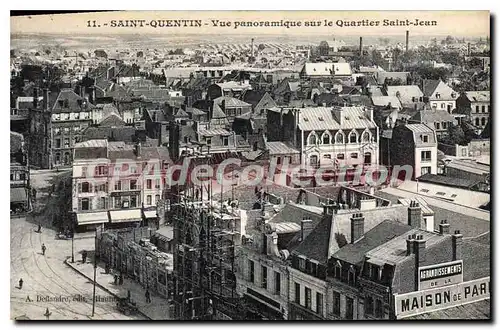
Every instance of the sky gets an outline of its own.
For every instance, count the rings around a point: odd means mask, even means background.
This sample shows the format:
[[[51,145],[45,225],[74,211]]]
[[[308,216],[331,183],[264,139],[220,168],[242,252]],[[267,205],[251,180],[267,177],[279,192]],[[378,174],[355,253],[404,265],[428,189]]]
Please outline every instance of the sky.
[[[120,12],[65,14],[11,17],[11,34],[36,33],[43,34],[102,35],[114,35],[135,33],[144,34],[199,34],[206,35],[243,34],[274,35],[280,34],[297,35],[313,35],[317,34],[378,36],[402,34],[408,29],[413,36],[419,35],[423,36],[448,35],[464,37],[485,37],[490,35],[490,13],[486,11],[257,11],[122,11]],[[144,24],[159,20],[201,20],[202,27],[160,27],[154,28],[150,26],[138,27],[111,27],[113,20],[133,20],[144,20]],[[245,22],[282,21],[300,22],[302,26],[298,27],[235,27],[235,22]],[[436,26],[384,26],[384,20],[393,21],[436,21]],[[379,26],[345,26],[341,27],[337,25],[338,20],[350,22],[354,21],[379,22]],[[217,20],[221,22],[230,22],[232,26],[214,27],[212,20]],[[305,27],[306,22],[321,23],[321,26]],[[325,21],[331,22],[332,26],[325,26]]]

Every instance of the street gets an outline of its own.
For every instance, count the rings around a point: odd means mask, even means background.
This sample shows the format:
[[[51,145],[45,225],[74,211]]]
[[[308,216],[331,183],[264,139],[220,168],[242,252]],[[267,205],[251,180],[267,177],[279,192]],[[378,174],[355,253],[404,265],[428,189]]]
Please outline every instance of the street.
[[[44,218],[42,214],[35,216],[29,214],[23,217],[17,217],[11,218],[10,248],[11,254],[11,319],[22,316],[37,320],[44,320],[47,307],[50,314],[50,320],[94,319],[105,320],[121,319],[128,320],[132,319],[143,320],[141,315],[126,316],[117,311],[115,297],[96,286],[96,296],[98,300],[95,307],[95,314],[92,318],[92,304],[93,284],[68,266],[64,262],[71,254],[71,240],[62,240],[56,239],[56,230],[51,228],[51,219]],[[54,196],[48,197],[47,189],[53,178],[57,179],[61,172],[47,171],[32,173],[32,186],[38,190],[37,197],[37,208],[42,209]],[[81,263],[81,250],[94,250],[94,238],[86,234],[86,238],[79,238],[74,240],[75,262]],[[46,254],[42,255],[41,247],[43,243],[47,247]],[[42,233],[36,233],[39,222],[42,226]],[[23,285],[21,289],[17,286],[22,277]]]

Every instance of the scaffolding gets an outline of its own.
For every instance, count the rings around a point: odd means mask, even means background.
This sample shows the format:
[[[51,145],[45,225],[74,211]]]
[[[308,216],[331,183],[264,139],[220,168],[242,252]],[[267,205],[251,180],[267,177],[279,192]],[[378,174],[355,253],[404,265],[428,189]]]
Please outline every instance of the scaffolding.
[[[212,185],[210,181],[197,187],[189,182],[181,194],[178,187],[173,187],[172,197],[176,199],[171,205],[171,213],[174,230],[174,303],[176,319],[181,320],[209,320],[225,318],[232,318],[230,311],[238,312],[237,304],[239,299],[236,294],[235,257],[235,239],[241,234],[236,230],[235,225],[238,215],[228,211],[223,204],[221,187],[221,197],[220,206],[212,198]],[[208,157],[204,158],[208,166],[210,161]]]

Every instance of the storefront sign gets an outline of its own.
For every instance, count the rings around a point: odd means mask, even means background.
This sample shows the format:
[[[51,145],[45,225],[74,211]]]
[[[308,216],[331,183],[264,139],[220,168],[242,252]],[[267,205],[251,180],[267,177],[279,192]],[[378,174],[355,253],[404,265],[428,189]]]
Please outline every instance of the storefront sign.
[[[461,260],[445,263],[423,267],[419,267],[418,272],[418,276],[419,290],[424,290],[446,286],[456,284],[463,282],[463,261]]]
[[[399,295],[395,294],[395,314],[398,319],[448,308],[466,304],[490,298],[490,277],[486,277],[480,279],[453,285],[437,288],[422,291],[418,291]]]

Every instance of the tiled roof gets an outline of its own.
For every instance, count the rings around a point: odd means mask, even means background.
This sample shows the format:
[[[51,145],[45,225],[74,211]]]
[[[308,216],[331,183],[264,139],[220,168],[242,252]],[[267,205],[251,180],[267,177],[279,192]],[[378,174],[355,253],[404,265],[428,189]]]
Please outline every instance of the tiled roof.
[[[469,91],[465,92],[467,98],[472,102],[490,102],[490,91]]]
[[[226,118],[226,114],[224,113],[219,105],[219,104],[214,101],[212,111],[212,118],[210,119],[217,119]]]
[[[379,106],[384,107],[389,105],[390,103],[392,108],[402,108],[402,106],[398,98],[394,96],[372,96],[371,99],[373,103],[374,106]]]
[[[379,71],[375,73],[375,75],[377,79],[377,83],[380,85],[384,84],[385,80],[388,79],[399,79],[404,83],[402,84],[406,84],[407,80],[407,79],[410,75],[410,73],[408,72],[395,72]]]
[[[442,122],[454,122],[456,121],[454,117],[446,111],[444,110],[420,110],[422,111],[418,111],[415,115],[411,117],[409,121],[412,122],[427,123],[431,124],[437,122],[441,123]]]
[[[105,117],[99,122],[99,125],[103,127],[116,127],[123,126],[125,125],[125,121],[121,118],[119,114],[113,112],[109,114]]]
[[[113,141],[133,142],[135,135],[135,128],[130,126],[114,127],[105,127],[101,126],[99,127],[88,127],[82,131],[82,136],[84,140],[109,139]]]
[[[220,87],[222,89],[231,89],[236,90],[243,89],[247,89],[251,88],[251,85],[250,84],[246,84],[242,82],[231,81],[227,81],[229,82],[217,83],[215,84]]]
[[[387,96],[397,96],[400,100],[403,105],[408,104],[413,104],[414,102],[413,97],[415,97],[417,102],[424,95],[418,86],[414,85],[404,85],[402,86],[387,86]]]
[[[219,105],[221,105],[224,100],[225,102],[225,107],[247,107],[252,105],[248,103],[233,97],[226,96],[222,96],[215,99],[214,100],[214,104],[216,103]]]
[[[438,86],[441,81],[439,80],[424,79],[422,82],[423,90],[423,94],[428,97],[432,95]]]
[[[316,107],[314,108],[301,108],[299,115],[299,129],[306,131],[321,130],[352,129],[375,128],[377,127],[374,121],[371,121],[364,108],[360,107],[341,107],[342,124],[339,123],[333,113],[333,108],[327,107]]]
[[[284,143],[284,142],[275,141],[273,142],[267,142],[266,145],[270,155],[279,155],[288,154],[286,155],[293,154],[298,154],[301,152],[300,151],[289,146]]]
[[[403,234],[412,229],[412,227],[397,221],[391,220],[385,220],[364,234],[363,238],[353,244],[346,245],[338,250],[333,256],[335,258],[349,263],[355,265],[362,263],[364,259],[365,253],[387,242],[395,237]]]
[[[219,135],[224,136],[228,136],[232,134],[232,133],[225,129],[219,128],[220,129],[215,129],[199,130],[198,133],[199,135],[204,136],[217,136]]]
[[[84,111],[88,111],[92,105],[83,98],[70,89],[62,89],[58,95],[56,101],[53,106],[52,111],[53,113],[68,112]],[[62,104],[59,103],[62,102]]]
[[[101,139],[97,140],[90,140],[83,142],[76,143],[74,146],[74,148],[106,148],[108,145],[108,143],[106,139]]]

